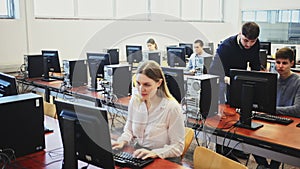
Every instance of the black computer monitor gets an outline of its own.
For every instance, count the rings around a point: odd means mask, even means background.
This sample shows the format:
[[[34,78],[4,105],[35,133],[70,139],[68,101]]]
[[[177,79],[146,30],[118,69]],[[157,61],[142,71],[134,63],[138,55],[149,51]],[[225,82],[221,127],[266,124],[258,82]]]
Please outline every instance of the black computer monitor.
[[[184,86],[184,76],[183,69],[181,68],[176,68],[162,67],[163,72],[166,79],[166,81],[168,88],[170,92],[176,100],[180,103],[181,103],[181,101],[185,95]]]
[[[110,63],[111,65],[115,64],[119,64],[119,49],[107,49],[107,52],[110,56]]]
[[[267,55],[271,55],[271,42],[260,42],[260,49],[265,50],[267,51]]]
[[[261,50],[259,51],[259,55],[260,61],[261,69],[265,70],[267,66],[267,51],[265,50]]]
[[[213,55],[213,51],[211,47],[203,47],[203,50],[207,53],[211,55]]]
[[[56,79],[51,79],[49,75],[49,72],[61,73],[59,58],[59,56],[58,51],[42,50],[43,62],[43,68],[44,76],[42,80],[47,81],[52,81]]]
[[[97,78],[99,78],[103,79],[104,77],[104,66],[110,64],[110,55],[107,53],[89,53],[88,51],[87,56],[87,60],[89,67],[89,72],[91,79],[91,90],[97,90]]]
[[[186,67],[185,47],[167,47],[167,61],[169,66],[172,67]]]
[[[244,70],[230,69],[230,89],[229,93],[230,99],[230,103],[229,103],[231,107],[240,108],[240,119],[237,125],[243,127],[251,129],[256,129],[263,126],[256,123],[252,123],[251,120],[252,115],[252,111],[256,111],[268,113],[272,114],[276,112],[276,106],[277,84],[277,74],[273,73],[256,71],[248,71]]]
[[[42,77],[44,73],[43,62],[43,55],[25,55],[25,60],[24,58],[26,66],[27,67],[26,70],[28,73],[28,78],[31,78]]]
[[[15,77],[4,73],[0,72],[0,97],[8,96],[12,95],[16,95],[18,94],[16,85],[16,81]]]
[[[127,62],[130,64],[137,63],[141,62],[143,58],[142,55],[142,46],[126,45],[126,50]]]
[[[113,160],[111,140],[107,118],[107,112],[105,109],[97,107],[84,105],[77,103],[70,102],[59,100],[55,100],[56,110],[58,114],[58,118],[62,139],[64,150],[64,155],[63,168],[77,168],[77,159],[99,167],[107,169],[114,169],[114,162]]]
[[[161,65],[162,61],[161,52],[157,51],[149,51],[145,52],[146,57],[145,55],[145,58],[147,60],[152,60],[156,62],[160,65]]]
[[[181,47],[185,47],[186,56],[190,57],[192,55],[193,51],[193,44],[191,43],[179,43],[180,48]]]

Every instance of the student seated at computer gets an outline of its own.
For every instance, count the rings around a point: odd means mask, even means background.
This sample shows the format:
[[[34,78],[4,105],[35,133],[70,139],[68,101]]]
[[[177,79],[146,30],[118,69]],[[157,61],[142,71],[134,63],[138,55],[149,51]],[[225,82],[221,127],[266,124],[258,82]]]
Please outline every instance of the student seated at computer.
[[[210,56],[210,54],[206,53],[203,49],[203,41],[198,39],[199,40],[195,40],[194,45],[194,52],[190,57],[188,65],[187,63],[187,68],[189,71],[194,73],[195,72],[198,70],[199,71],[203,71],[200,73],[207,73],[207,71],[205,67],[204,66],[204,60],[200,58],[203,57]]]
[[[145,61],[138,66],[136,77],[137,85],[135,89],[137,90],[133,94],[128,107],[128,115],[123,134],[118,138],[117,142],[112,144],[113,149],[120,149],[129,144],[133,144],[136,149],[133,153],[135,157],[144,159],[149,158],[163,158],[175,162],[180,162],[180,157],[184,148],[184,139],[185,133],[183,116],[181,111],[181,107],[174,97],[169,92],[163,72],[159,65],[154,61]]]
[[[152,38],[151,38],[147,40],[147,46],[149,50],[149,51],[153,51],[158,50],[158,47],[154,39]]]
[[[276,69],[279,75],[277,87],[277,102],[276,113],[282,115],[286,115],[296,117],[300,117],[300,80],[299,76],[291,71],[291,67],[293,66],[294,62],[293,60],[294,56],[294,52],[289,48],[282,48],[275,53],[276,64]],[[272,159],[269,165],[266,158],[255,155],[253,155],[255,159],[258,164],[257,169],[269,168],[274,169],[278,169],[281,163],[276,161]]]

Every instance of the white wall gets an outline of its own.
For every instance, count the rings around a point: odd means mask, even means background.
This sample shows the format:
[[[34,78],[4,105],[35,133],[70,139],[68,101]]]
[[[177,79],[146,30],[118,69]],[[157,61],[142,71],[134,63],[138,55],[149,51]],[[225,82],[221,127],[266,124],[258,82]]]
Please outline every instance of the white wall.
[[[166,45],[176,44],[180,41],[191,42],[198,38],[204,39],[207,42],[213,42],[216,44],[227,37],[239,32],[241,24],[241,10],[250,9],[270,9],[271,3],[273,8],[279,9],[295,7],[298,1],[294,0],[289,0],[292,3],[286,3],[288,0],[264,0],[263,3],[259,0],[225,0],[225,23],[181,22],[166,22],[161,18],[153,16],[152,21],[127,21],[107,20],[53,19],[36,19],[34,16],[34,8],[33,1],[24,1],[20,0],[20,19],[10,20],[0,20],[0,53],[0,69],[8,67],[16,69],[16,65],[21,65],[23,62],[23,55],[40,53],[41,49],[58,49],[60,54],[61,59],[67,59],[85,57],[85,52],[89,50],[101,51],[104,48],[118,47],[121,51],[121,60],[125,60],[124,51],[125,44],[142,44],[145,50],[146,40],[150,37],[155,38],[161,50],[165,49]],[[169,30],[170,34],[165,32]],[[134,30],[137,32],[130,32]]]

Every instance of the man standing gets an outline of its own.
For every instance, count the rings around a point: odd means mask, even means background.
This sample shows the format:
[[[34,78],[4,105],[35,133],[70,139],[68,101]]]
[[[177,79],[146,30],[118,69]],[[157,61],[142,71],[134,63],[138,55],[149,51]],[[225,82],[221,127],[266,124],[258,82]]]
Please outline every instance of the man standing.
[[[242,27],[241,32],[224,40],[217,49],[216,54],[210,66],[209,73],[220,76],[219,104],[230,103],[229,89],[230,85],[230,69],[243,69],[260,70],[260,65],[259,54],[260,46],[258,38],[260,31],[259,26],[254,22],[245,22]],[[237,160],[235,156],[246,159],[249,155],[235,149],[230,156],[233,160]],[[216,152],[226,154],[231,150],[227,147],[222,147],[217,144],[216,148]]]
[[[229,97],[228,92],[226,93],[226,87],[229,87],[230,78],[230,69],[242,69],[246,70],[248,65],[253,70],[260,70],[259,51],[260,49],[258,37],[260,32],[259,26],[254,22],[247,22],[243,24],[241,32],[238,34],[230,37],[224,40],[217,49],[216,54],[212,63],[209,70],[210,74],[214,74],[220,76],[221,81],[220,82],[220,95],[219,102],[222,103],[229,102]],[[225,95],[227,96],[225,100]]]

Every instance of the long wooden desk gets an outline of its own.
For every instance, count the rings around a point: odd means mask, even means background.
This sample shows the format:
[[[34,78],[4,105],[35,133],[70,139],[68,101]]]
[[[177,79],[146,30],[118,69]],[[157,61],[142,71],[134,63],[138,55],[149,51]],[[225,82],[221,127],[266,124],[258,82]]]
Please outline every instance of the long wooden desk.
[[[46,149],[43,151],[35,153],[22,157],[18,158],[17,161],[12,162],[9,166],[8,168],[15,168],[38,169],[57,169],[61,168],[63,157],[63,149],[58,122],[56,119],[46,116],[45,117],[45,124],[55,130],[54,131],[54,132],[45,135],[46,145]],[[185,167],[177,164],[163,159],[155,159],[155,161],[144,168],[147,169],[156,169],[160,168],[177,169],[188,169]],[[78,169],[79,168],[87,165],[86,163],[80,161]],[[98,168],[97,167],[91,165],[88,167],[89,169]],[[116,167],[116,169],[120,168]]]
[[[261,128],[256,130],[252,130],[236,127],[232,127],[239,118],[239,114],[236,113],[234,108],[231,108],[227,105],[221,105],[220,108],[224,114],[212,117],[207,119],[205,123],[204,128],[199,130],[204,131],[211,134],[210,140],[222,145],[223,144],[227,146],[228,143],[230,147],[234,147],[243,151],[263,156],[272,159],[286,163],[292,165],[300,167],[300,128],[296,127],[297,124],[300,123],[300,118],[287,117],[294,120],[294,122],[288,125],[277,124],[269,122],[258,120],[253,120],[253,122],[259,123],[265,125]]]
[[[300,123],[300,118],[287,117],[294,120],[294,122],[288,125],[275,124],[269,122],[254,120],[253,121],[263,124],[265,126],[255,131],[241,128],[236,128],[228,130],[239,118],[239,115],[234,111],[236,110],[225,105],[221,105],[220,108],[220,112],[224,112],[222,116],[218,115],[207,119],[205,123],[204,131],[207,133],[211,133],[211,141],[216,141],[220,144],[224,144],[244,151],[280,161],[289,164],[300,167],[300,128],[296,128],[296,124]],[[103,95],[98,92],[89,91],[86,87],[79,87],[64,91],[69,94],[78,97],[86,99],[97,100],[103,99]],[[37,80],[32,80],[33,85],[48,86],[52,90],[57,90],[59,82],[45,82]],[[118,106],[126,111],[130,97],[117,99],[113,106]],[[231,136],[232,140],[228,139],[228,134],[234,134]]]

